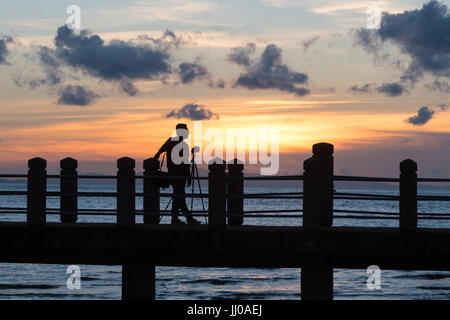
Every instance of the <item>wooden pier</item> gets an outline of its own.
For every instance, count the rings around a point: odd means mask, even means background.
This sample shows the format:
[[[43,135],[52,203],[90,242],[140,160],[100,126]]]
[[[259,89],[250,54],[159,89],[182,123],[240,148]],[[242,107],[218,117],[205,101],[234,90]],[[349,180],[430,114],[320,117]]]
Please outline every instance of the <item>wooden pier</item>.
[[[155,299],[155,266],[297,268],[301,268],[301,299],[333,299],[333,268],[364,269],[371,265],[377,265],[383,270],[450,270],[450,229],[426,229],[417,227],[418,218],[432,218],[432,214],[417,213],[417,201],[424,200],[448,201],[450,197],[424,196],[417,195],[417,183],[422,181],[433,182],[450,182],[448,179],[418,179],[417,164],[411,160],[401,161],[399,178],[346,177],[333,175],[333,146],[325,143],[313,145],[313,156],[304,161],[304,174],[297,176],[244,177],[242,164],[234,161],[226,165],[220,161],[209,165],[208,183],[209,189],[206,195],[194,194],[189,196],[208,198],[208,224],[195,226],[160,224],[160,216],[165,213],[160,208],[160,197],[165,196],[155,185],[159,163],[154,159],[145,160],[143,175],[136,175],[134,159],[119,158],[117,176],[105,178],[117,179],[117,194],[78,192],[78,180],[92,177],[77,175],[77,160],[67,158],[61,161],[61,174],[56,176],[47,175],[45,159],[35,158],[30,160],[28,175],[5,174],[0,177],[27,178],[27,206],[23,213],[27,215],[27,222],[0,222],[0,262],[70,264],[122,265],[122,299]],[[338,181],[374,181],[399,183],[399,196],[373,196],[376,201],[399,201],[400,211],[390,218],[399,219],[399,228],[351,227],[333,227],[334,199],[367,199],[368,195],[351,195],[334,192],[334,182]],[[298,227],[264,226],[246,225],[244,199],[259,196],[244,194],[244,180],[303,180],[303,190],[296,195],[303,203],[302,213],[303,225]],[[84,213],[78,207],[77,199],[83,196],[108,196],[117,198],[116,223],[77,223],[77,216]],[[60,223],[50,223],[46,221],[47,214],[52,213],[46,206],[47,196],[60,196]],[[60,192],[47,192],[47,179],[60,179]],[[136,179],[143,179],[143,193],[136,193]],[[136,210],[136,197],[143,197],[143,211]],[[144,223],[136,223],[136,214],[144,215]],[[1,191],[0,195],[13,195],[21,192]],[[275,194],[267,197],[282,198],[287,195]],[[359,213],[349,208],[348,213]]]

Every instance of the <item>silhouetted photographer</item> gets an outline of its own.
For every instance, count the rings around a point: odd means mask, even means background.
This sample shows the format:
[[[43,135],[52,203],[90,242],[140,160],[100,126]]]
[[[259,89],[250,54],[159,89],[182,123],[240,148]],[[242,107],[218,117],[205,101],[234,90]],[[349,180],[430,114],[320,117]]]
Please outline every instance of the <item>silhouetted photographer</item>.
[[[162,146],[155,155],[155,158],[158,159],[162,153],[166,152],[168,174],[177,178],[172,179],[171,182],[173,189],[173,195],[171,215],[172,217],[172,224],[184,224],[178,217],[179,211],[181,210],[186,218],[187,224],[200,224],[200,222],[193,218],[192,214],[188,209],[186,202],[185,186],[191,186],[191,175],[189,153],[189,148],[187,144],[184,140],[189,137],[189,132],[186,124],[181,123],[176,125],[176,137],[170,137]]]

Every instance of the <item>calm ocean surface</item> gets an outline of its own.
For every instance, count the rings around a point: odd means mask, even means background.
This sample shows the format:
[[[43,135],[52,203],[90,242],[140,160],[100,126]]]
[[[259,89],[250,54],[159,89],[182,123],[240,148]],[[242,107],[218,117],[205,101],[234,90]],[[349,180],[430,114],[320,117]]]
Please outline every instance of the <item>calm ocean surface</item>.
[[[300,299],[300,269],[252,269],[156,267],[156,299]],[[121,299],[121,266],[97,266],[81,265],[81,290],[69,290],[66,286],[68,265],[11,264],[2,263],[0,267],[0,299]],[[334,269],[334,291],[335,299],[450,299],[450,272],[420,271],[381,271],[381,290],[369,291],[366,286],[367,277],[366,270],[352,270]],[[335,209],[371,210],[376,211],[398,211],[398,203],[394,201],[369,201],[335,200]],[[245,199],[245,210],[292,209],[301,209],[301,200],[291,199],[277,200]],[[398,226],[398,220],[337,219],[333,220],[335,226]],[[298,218],[281,219],[277,218],[246,218],[245,224],[262,225],[301,225],[302,221]],[[115,198],[80,198],[79,208],[115,208]],[[337,192],[373,193],[391,195],[398,194],[397,187],[366,188],[336,187]],[[450,202],[419,202],[419,212],[450,213]],[[290,186],[288,187],[246,187],[246,192],[251,193],[284,192],[298,192],[300,187]],[[0,196],[0,207],[26,207],[25,196]],[[100,191],[111,192],[115,191],[115,186],[110,184],[80,184],[80,191]],[[450,195],[450,188],[433,188],[423,187],[419,189],[419,194]],[[26,185],[22,182],[0,182],[0,190],[26,190]],[[79,216],[79,222],[114,222],[116,217],[99,217]],[[450,227],[450,221],[419,221],[419,227]],[[25,221],[25,215],[11,215],[1,214],[0,221]],[[59,208],[59,198],[53,197],[48,199],[48,208]],[[58,184],[49,183],[48,191],[58,191]],[[194,209],[201,209],[201,201],[196,199],[194,203]],[[49,215],[47,221],[58,221],[59,216]],[[142,209],[142,201],[138,197],[136,209]],[[169,217],[164,217],[161,222],[170,223]],[[169,198],[162,198],[162,209]],[[137,217],[137,223],[142,222],[142,217]],[[143,189],[138,184],[138,192]],[[204,218],[198,217],[204,224]]]

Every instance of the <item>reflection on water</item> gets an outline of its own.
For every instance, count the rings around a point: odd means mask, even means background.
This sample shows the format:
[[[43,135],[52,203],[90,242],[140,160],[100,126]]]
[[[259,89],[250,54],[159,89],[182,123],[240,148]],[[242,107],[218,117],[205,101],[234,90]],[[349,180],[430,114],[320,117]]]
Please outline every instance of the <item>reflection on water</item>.
[[[156,267],[156,299],[300,299],[300,269],[256,269]],[[67,265],[10,264],[2,263],[0,267],[0,299],[121,299],[121,266],[101,266],[81,265],[81,290],[70,290],[66,288],[67,272]],[[334,295],[336,299],[450,299],[450,272],[424,271],[381,271],[381,290],[368,290],[366,285],[367,277],[366,270],[352,270],[334,269]],[[380,211],[398,211],[398,202],[335,200],[335,209],[344,209]],[[281,200],[245,199],[245,210],[291,209],[302,208],[301,200],[293,199]],[[376,220],[334,219],[334,226],[398,226],[398,221],[393,220],[380,221]],[[256,219],[246,219],[245,224],[262,225],[301,225],[303,221],[299,218],[282,219],[278,218]],[[79,208],[115,208],[115,200],[107,198],[84,198],[79,201]],[[420,202],[418,212],[449,213],[448,205],[444,202]],[[337,192],[352,192],[386,194],[397,194],[397,188],[344,188],[338,188]],[[0,207],[25,207],[24,196],[0,196]],[[300,188],[290,187],[246,187],[246,192],[297,192]],[[91,185],[81,185],[80,191],[115,191],[115,185]],[[439,227],[450,228],[450,221],[418,221],[421,227]],[[79,222],[115,222],[115,217],[96,217],[80,216]],[[26,186],[22,183],[0,183],[0,190],[24,190]],[[449,195],[450,189],[421,189],[420,194]],[[0,221],[25,221],[25,215],[1,215]],[[58,208],[59,198],[48,198],[48,208]],[[57,192],[58,186],[50,183],[49,190]],[[201,204],[197,199],[194,205],[197,210],[201,210]],[[49,216],[47,221],[58,221],[58,216]],[[137,199],[137,208],[142,209],[142,200]],[[164,197],[160,206],[164,207],[168,200]],[[165,216],[161,223],[168,223],[169,219]],[[141,224],[142,218],[138,217],[137,222]],[[299,213],[288,213],[294,215]]]

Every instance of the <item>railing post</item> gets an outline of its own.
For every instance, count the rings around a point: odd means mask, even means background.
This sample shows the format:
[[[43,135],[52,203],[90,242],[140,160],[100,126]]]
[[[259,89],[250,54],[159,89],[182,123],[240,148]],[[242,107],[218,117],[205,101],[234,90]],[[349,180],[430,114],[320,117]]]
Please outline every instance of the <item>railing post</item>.
[[[322,206],[321,206],[324,196],[324,188],[320,178],[323,174],[321,171],[321,161],[314,156],[304,161],[303,201],[303,227],[311,233],[311,237],[314,238],[319,226],[321,226],[321,221],[320,217]],[[301,266],[301,300],[329,300],[333,299],[333,267],[324,259],[318,259],[310,260]],[[320,251],[319,243],[315,240],[312,240],[309,245],[313,251]]]
[[[244,201],[243,197],[244,189],[243,172],[244,166],[243,162],[237,159],[235,159],[228,163],[227,166],[228,172],[226,177],[232,178],[236,178],[227,181],[227,196],[233,196],[233,198],[229,197],[227,199],[227,207],[228,225],[242,225],[244,220],[243,209],[243,205]]]
[[[117,164],[118,169],[117,176],[117,222],[120,227],[130,227],[134,226],[135,222],[135,160],[127,157],[118,159]]]
[[[208,166],[209,171],[208,178],[209,201],[208,210],[208,224],[210,228],[224,228],[226,224],[226,191],[225,170],[226,164],[222,159],[214,158]]]
[[[400,219],[399,226],[401,231],[417,231],[417,163],[410,159],[400,162]]]
[[[321,204],[320,183],[320,165],[318,160],[314,158],[308,158],[303,162],[304,169],[303,192],[303,227],[306,229],[316,229],[319,225],[319,220]]]
[[[334,183],[333,179],[334,173],[334,157],[333,159],[334,145],[327,143],[318,143],[313,145],[312,152],[313,150],[313,158],[319,162],[320,172],[320,193],[322,197],[320,201],[320,207],[319,226],[332,226],[333,222],[333,197]]]
[[[73,223],[77,221],[77,209],[78,211],[77,202],[78,183],[77,174],[77,160],[69,157],[60,161],[60,169],[61,167],[60,176],[60,189],[61,193],[66,194],[72,194],[70,195],[62,195],[60,198],[60,207],[61,213],[60,218],[61,222],[66,223]]]
[[[27,224],[35,226],[43,226],[46,222],[46,197],[47,175],[46,167],[47,163],[45,159],[39,158],[33,158],[28,161],[28,165],[27,196]]]
[[[160,220],[160,189],[155,179],[147,178],[151,176],[156,176],[157,172],[160,168],[160,161],[154,158],[145,159],[143,164],[144,170],[143,193],[144,191],[143,210],[143,219],[144,223],[155,224],[159,224]]]

